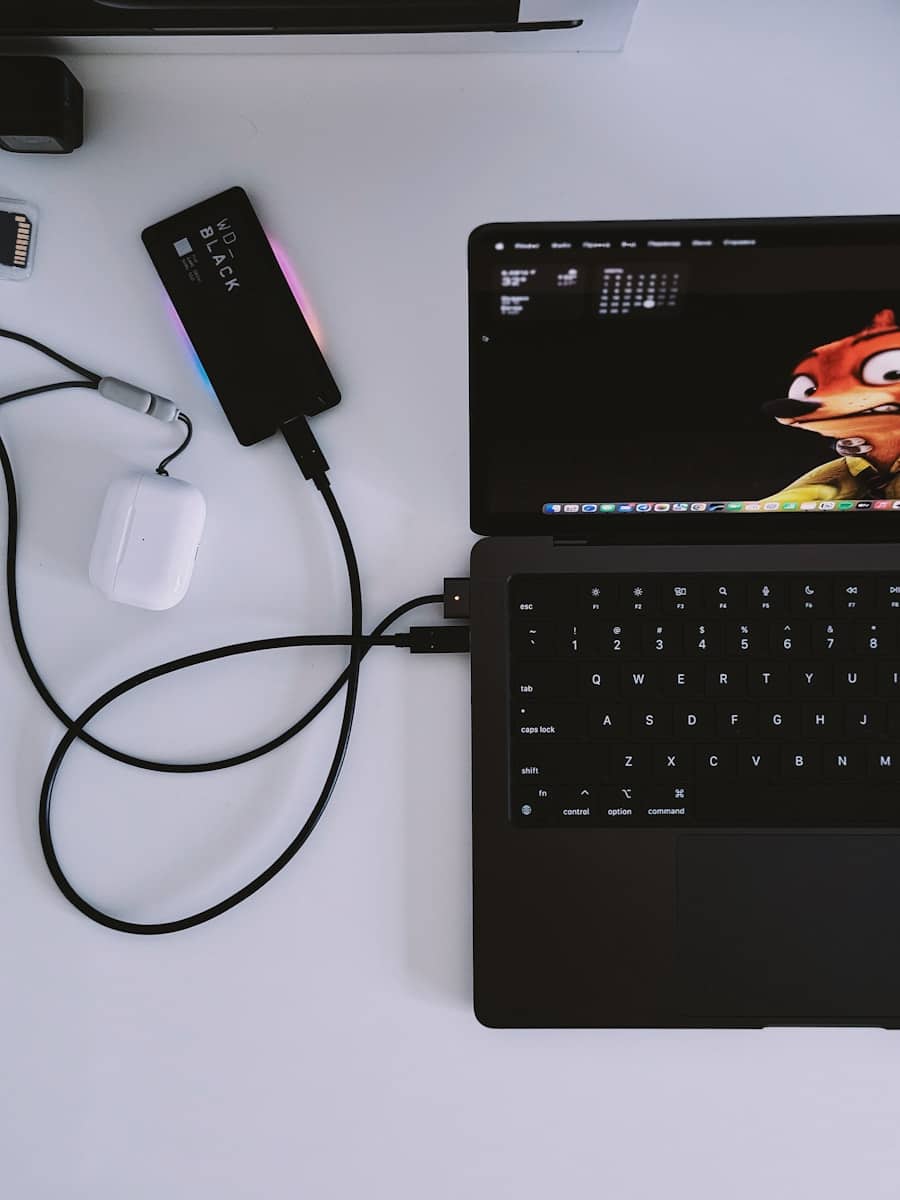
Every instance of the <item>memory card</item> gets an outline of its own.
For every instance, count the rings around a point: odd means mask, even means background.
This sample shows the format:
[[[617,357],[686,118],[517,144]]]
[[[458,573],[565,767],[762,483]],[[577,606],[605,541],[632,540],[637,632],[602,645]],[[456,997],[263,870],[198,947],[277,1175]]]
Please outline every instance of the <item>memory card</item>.
[[[18,201],[0,200],[0,278],[16,280],[27,278],[31,272],[36,224],[36,212],[33,207]]]

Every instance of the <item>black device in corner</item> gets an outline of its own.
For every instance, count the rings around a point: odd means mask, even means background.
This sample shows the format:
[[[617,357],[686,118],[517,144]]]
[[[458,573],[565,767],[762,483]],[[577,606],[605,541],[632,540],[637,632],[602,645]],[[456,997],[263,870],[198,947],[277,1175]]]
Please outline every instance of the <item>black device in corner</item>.
[[[142,238],[162,282],[239,441],[250,446],[274,434],[294,418],[315,415],[338,404],[341,395],[246,192],[236,186],[143,230]]]
[[[0,148],[17,153],[46,154],[68,154],[83,145],[84,99],[81,85],[69,68],[59,59],[45,56],[1,56],[0,61]]]

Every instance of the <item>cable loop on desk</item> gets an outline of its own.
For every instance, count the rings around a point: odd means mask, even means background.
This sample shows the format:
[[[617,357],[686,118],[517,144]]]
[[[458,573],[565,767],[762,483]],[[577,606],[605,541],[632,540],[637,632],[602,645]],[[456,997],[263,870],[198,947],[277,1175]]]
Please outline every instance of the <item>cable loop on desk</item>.
[[[356,708],[361,663],[373,645],[409,645],[406,635],[384,636],[391,624],[418,607],[443,602],[442,594],[421,596],[395,608],[365,637],[362,632],[363,602],[358,562],[346,521],[325,474],[319,473],[314,479],[339,537],[346,567],[351,603],[351,631],[349,635],[303,635],[261,639],[218,647],[182,657],[138,673],[112,687],[74,718],[68,715],[54,697],[37,668],[23,632],[18,598],[17,567],[19,508],[14,473],[6,445],[0,437],[0,463],[8,498],[6,569],[8,611],[15,644],[28,677],[49,710],[66,728],[54,752],[43,779],[38,814],[41,845],[50,874],[67,900],[88,918],[112,930],[143,935],[171,933],[198,926],[233,908],[259,890],[291,861],[314,830],[330,800],[346,754]],[[111,759],[151,772],[192,774],[224,770],[259,758],[285,744],[304,730],[345,687],[346,693],[337,745],[324,783],[311,812],[293,840],[267,868],[234,893],[206,909],[174,921],[144,923],[125,921],[95,907],[75,889],[63,870],[54,845],[51,822],[54,788],[67,753],[78,740]],[[120,698],[148,682],[206,662],[273,649],[316,645],[346,645],[349,649],[349,663],[318,701],[285,731],[261,745],[223,759],[193,763],[174,763],[143,758],[107,745],[86,730],[92,719]],[[37,349],[81,376],[81,380],[63,381],[21,390],[0,398],[0,405],[39,394],[78,388],[97,389],[101,377],[27,336],[0,329],[0,335]],[[186,414],[178,414],[188,431],[180,447],[160,463],[159,474],[166,474],[166,468],[190,443],[194,430]]]

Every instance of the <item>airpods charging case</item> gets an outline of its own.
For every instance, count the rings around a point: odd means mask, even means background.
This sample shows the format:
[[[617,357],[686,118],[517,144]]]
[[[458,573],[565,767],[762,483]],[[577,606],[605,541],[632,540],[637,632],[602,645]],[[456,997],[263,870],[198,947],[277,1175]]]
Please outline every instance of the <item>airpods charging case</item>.
[[[205,523],[206,505],[203,495],[196,487],[182,480],[149,472],[135,471],[113,481],[106,493],[90,558],[89,576],[95,587],[111,600],[151,610],[165,610],[179,603],[188,590]]]

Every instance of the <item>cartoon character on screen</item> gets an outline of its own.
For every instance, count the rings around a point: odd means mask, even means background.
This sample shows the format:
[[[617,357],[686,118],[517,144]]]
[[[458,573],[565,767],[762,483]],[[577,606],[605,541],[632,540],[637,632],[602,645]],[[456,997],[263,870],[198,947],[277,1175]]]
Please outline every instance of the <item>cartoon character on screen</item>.
[[[804,429],[834,440],[834,449],[840,457],[811,470],[768,499],[793,501],[900,498],[900,331],[893,310],[883,308],[861,332],[815,348],[797,364],[787,396],[763,405],[764,414],[775,417],[780,424]]]

